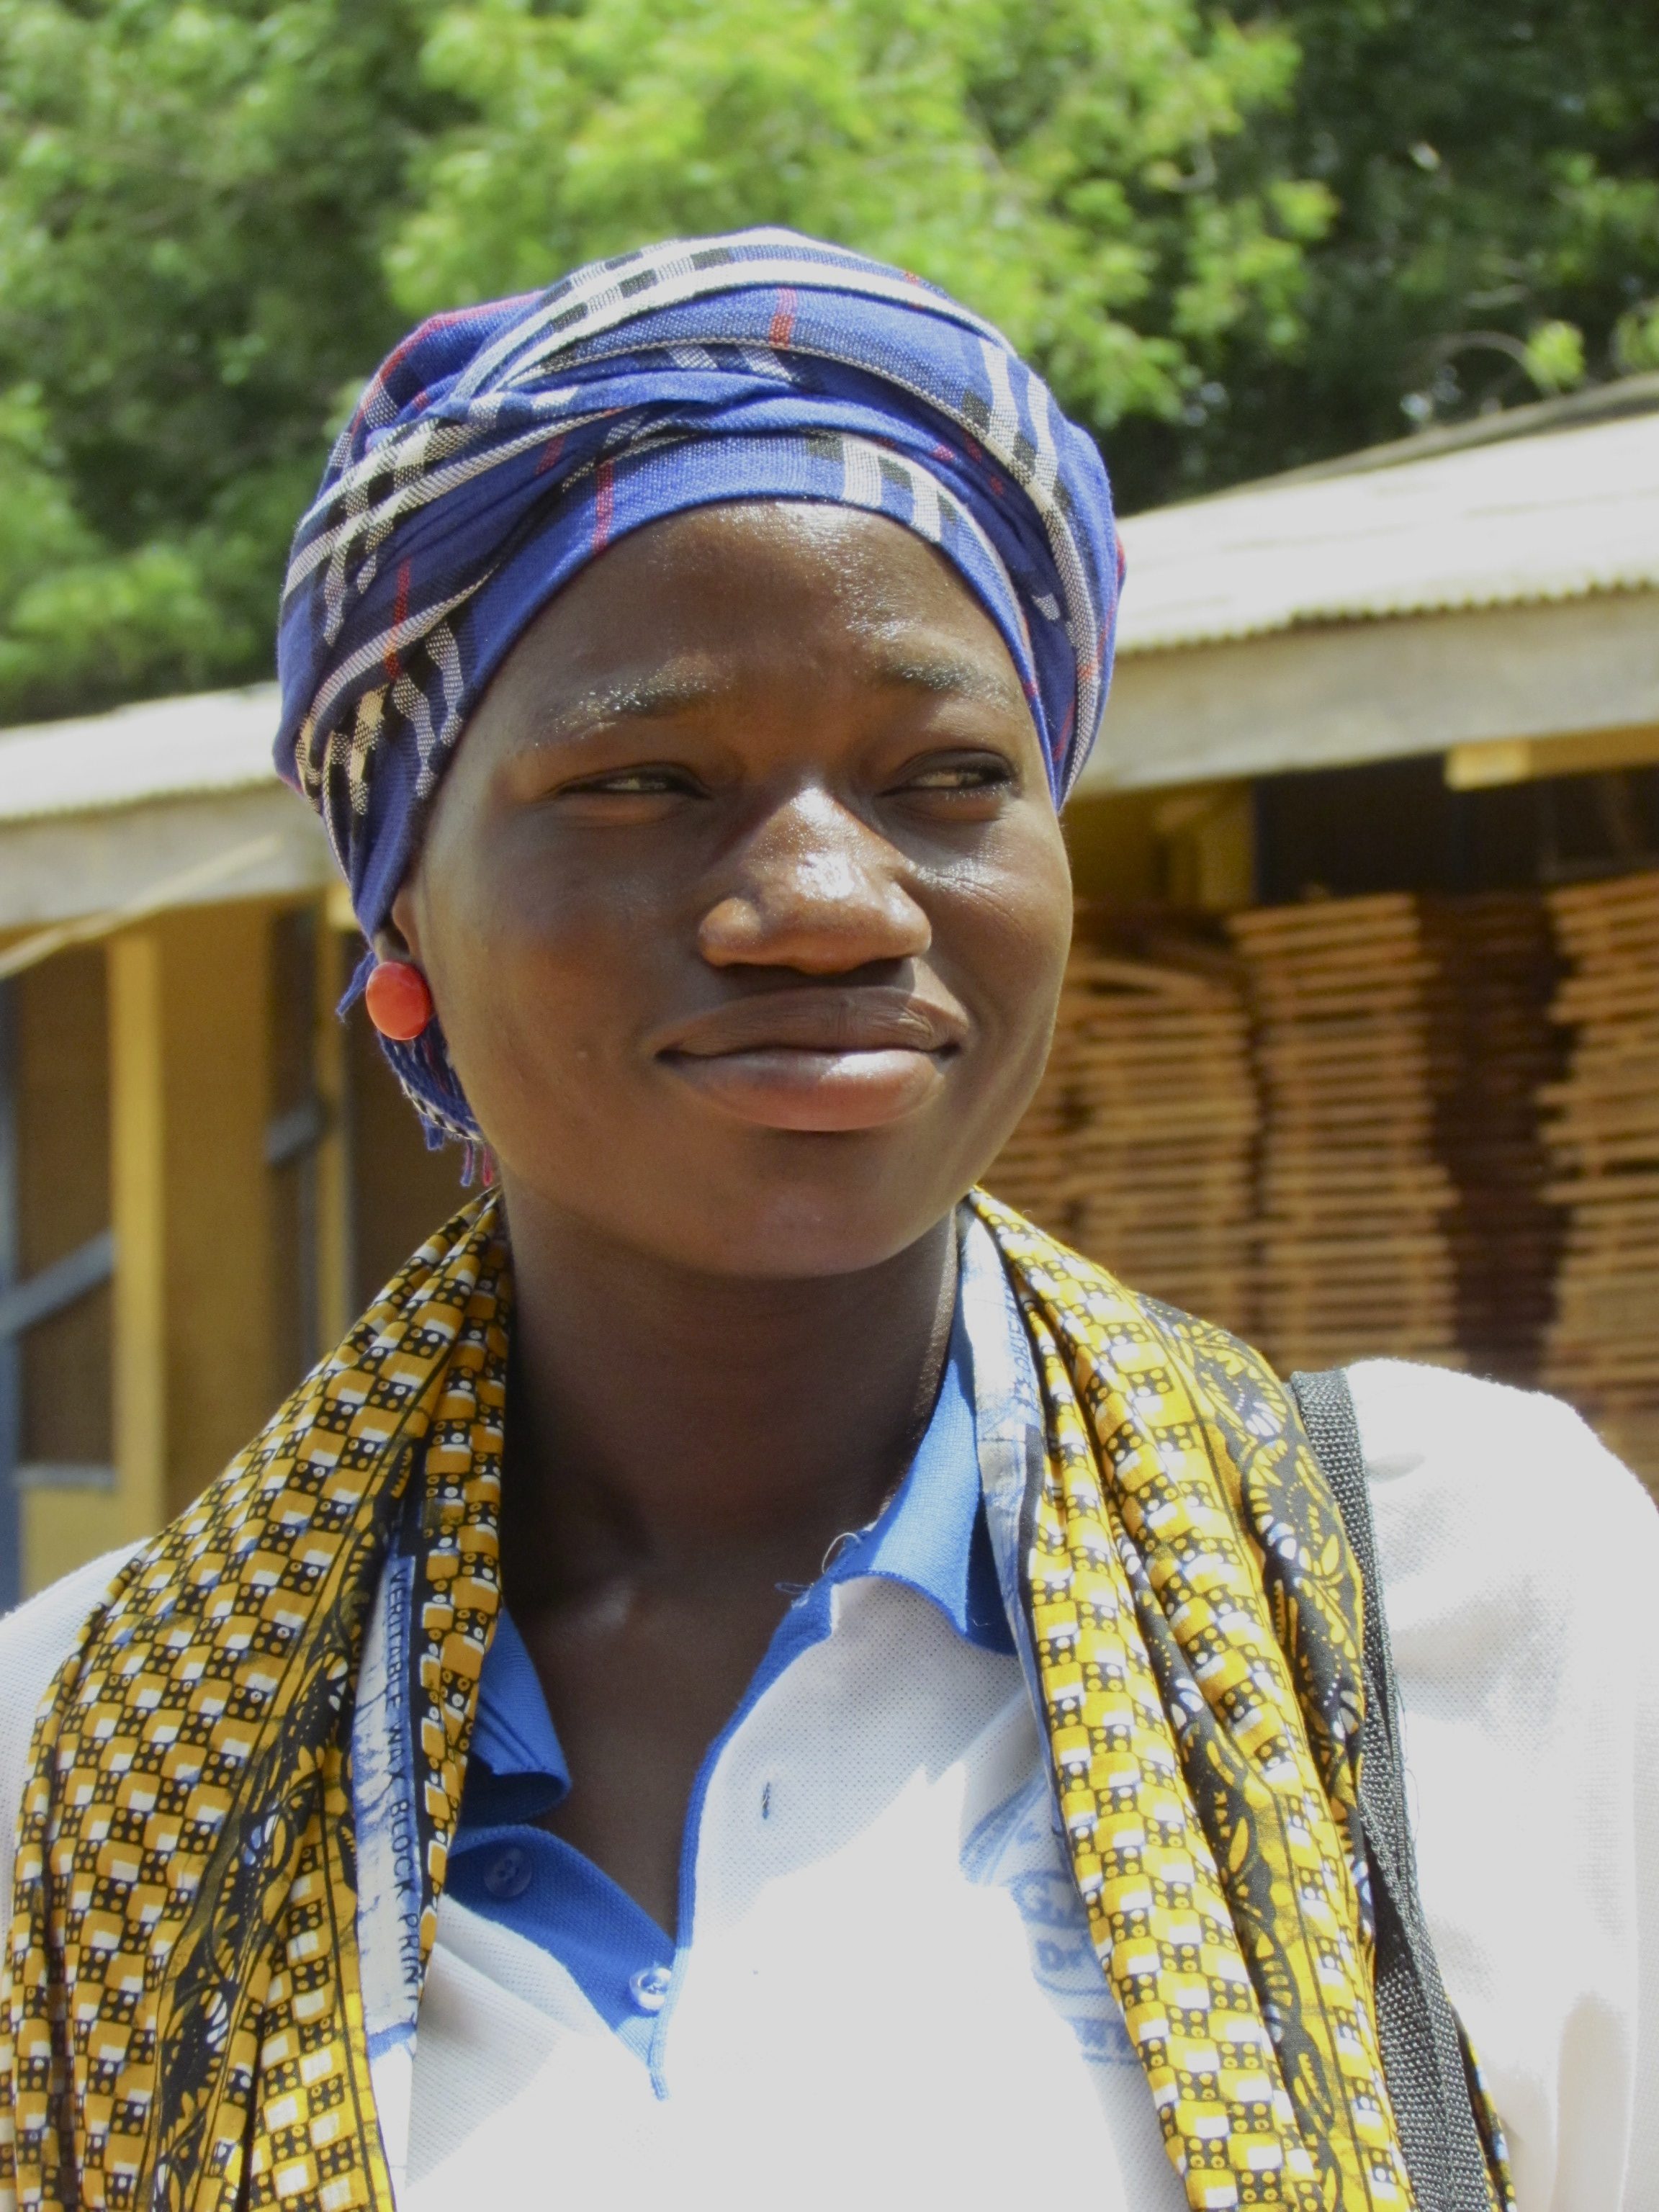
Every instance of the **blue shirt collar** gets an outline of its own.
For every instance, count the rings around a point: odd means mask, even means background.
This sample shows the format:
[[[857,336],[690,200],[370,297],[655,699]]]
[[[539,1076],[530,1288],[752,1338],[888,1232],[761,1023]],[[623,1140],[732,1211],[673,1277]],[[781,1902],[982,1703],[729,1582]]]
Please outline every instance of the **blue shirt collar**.
[[[981,1493],[971,1346],[959,1298],[939,1395],[927,1431],[899,1490],[876,1521],[841,1544],[813,1592],[860,1577],[875,1577],[910,1588],[933,1603],[966,1642],[997,1652],[1013,1652]],[[570,1787],[570,1774],[532,1661],[511,1615],[503,1606],[483,1668],[460,1821],[463,1830],[533,1820],[561,1802]]]
[[[481,1672],[478,1700],[464,1792],[461,1824],[531,1822],[563,1800],[571,1785],[568,1767],[534,1664],[510,1612],[503,1606]]]
[[[965,1640],[986,1649],[1012,1652],[981,1500],[975,1424],[972,1350],[959,1300],[941,1383],[929,1425],[899,1490],[876,1522],[843,1547],[829,1572],[835,1581],[859,1575],[876,1576],[907,1585],[933,1602]]]

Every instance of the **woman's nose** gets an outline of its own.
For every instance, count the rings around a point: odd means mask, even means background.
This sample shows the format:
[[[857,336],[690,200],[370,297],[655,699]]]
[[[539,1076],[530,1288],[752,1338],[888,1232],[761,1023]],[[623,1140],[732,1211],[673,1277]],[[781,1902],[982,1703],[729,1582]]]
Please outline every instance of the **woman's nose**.
[[[841,973],[873,962],[915,958],[930,949],[932,933],[927,916],[901,881],[902,860],[891,844],[828,792],[799,792],[767,816],[741,849],[733,884],[706,913],[697,932],[700,951],[714,966],[745,964],[788,967],[809,973]]]

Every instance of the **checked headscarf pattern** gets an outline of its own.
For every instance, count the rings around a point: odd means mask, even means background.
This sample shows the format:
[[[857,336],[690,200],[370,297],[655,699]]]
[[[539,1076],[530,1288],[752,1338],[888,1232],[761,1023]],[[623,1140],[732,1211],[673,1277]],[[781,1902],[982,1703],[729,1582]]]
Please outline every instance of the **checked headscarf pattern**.
[[[1095,739],[1109,683],[1121,563],[1105,470],[1093,440],[1062,416],[1043,384],[990,325],[915,276],[783,229],[659,245],[577,271],[544,292],[434,317],[397,348],[368,385],[295,537],[283,594],[278,654],[283,701],[277,767],[319,810],[366,935],[380,927],[418,843],[422,816],[474,705],[526,624],[569,578],[626,533],[675,512],[730,500],[814,500],[879,512],[916,532],[951,560],[999,627],[1030,704],[1057,805],[1065,800]],[[387,1048],[394,1072],[433,1131],[473,1144],[479,1133],[434,1022],[418,1042]]]
[[[412,1553],[416,1589],[407,1720],[420,1808],[419,1955],[429,1954],[500,1584],[496,1544],[511,1276],[493,1192],[437,1233],[198,1505],[126,1565],[55,1682],[33,1739],[0,2014],[0,2204],[8,2212],[396,2212],[365,2034],[354,1809],[343,1762],[368,1616],[394,1540]],[[1139,1297],[978,1193],[971,1201],[1001,1254],[1037,1358],[1047,1429],[1024,1588],[1065,1833],[1095,1946],[1118,1996],[1192,2211],[1263,2205],[1312,2212],[1409,2212],[1413,2199],[1378,2056],[1356,1792],[1363,1696],[1360,1589],[1340,1516],[1284,1391],[1257,1357],[1220,1333]],[[1090,2176],[1067,2171],[1063,2112],[1033,2157],[1086,2206]],[[1487,2112],[1492,2206],[1513,2204],[1495,2123]]]

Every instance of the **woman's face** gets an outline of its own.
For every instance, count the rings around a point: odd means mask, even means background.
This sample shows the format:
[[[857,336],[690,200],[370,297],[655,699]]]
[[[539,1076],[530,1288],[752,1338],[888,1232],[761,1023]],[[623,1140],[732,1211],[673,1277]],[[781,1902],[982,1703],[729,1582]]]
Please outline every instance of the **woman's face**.
[[[393,905],[393,921],[428,976],[458,1073],[500,1167],[510,1214],[552,1212],[676,1265],[721,1273],[787,1277],[848,1272],[885,1261],[935,1225],[998,1154],[1042,1074],[1070,936],[1071,884],[1038,741],[1013,665],[994,626],[942,556],[891,520],[833,506],[723,505],[668,518],[625,538],[569,584],[526,630],[487,691],[441,788],[419,861]]]

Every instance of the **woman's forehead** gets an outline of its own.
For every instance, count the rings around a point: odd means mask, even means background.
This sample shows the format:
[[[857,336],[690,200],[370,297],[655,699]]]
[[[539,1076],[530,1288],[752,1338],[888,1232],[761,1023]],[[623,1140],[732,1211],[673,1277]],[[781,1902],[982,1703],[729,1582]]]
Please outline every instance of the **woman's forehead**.
[[[544,739],[595,719],[662,720],[691,712],[753,682],[835,681],[1025,711],[1022,684],[999,629],[956,572],[929,546],[890,519],[825,506],[756,503],[714,506],[656,521],[623,540],[580,574],[540,613],[510,654],[485,704],[532,712]]]

